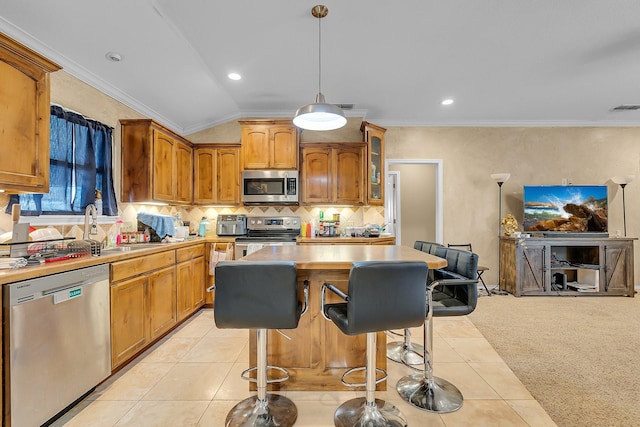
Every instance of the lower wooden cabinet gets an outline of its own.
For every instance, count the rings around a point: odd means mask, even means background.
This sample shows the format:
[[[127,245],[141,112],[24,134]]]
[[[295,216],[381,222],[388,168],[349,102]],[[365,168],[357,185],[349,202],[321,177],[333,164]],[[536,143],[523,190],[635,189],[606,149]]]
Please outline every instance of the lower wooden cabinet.
[[[205,259],[204,254],[205,242],[190,246],[137,257],[111,263],[111,341],[112,369],[124,364],[173,328],[182,320],[192,314],[204,304],[205,284]]]
[[[172,266],[154,272],[149,275],[148,294],[149,297],[150,337],[151,341],[159,337],[169,330],[177,323],[176,302],[176,279],[175,268]]]
[[[149,341],[149,314],[147,291],[149,278],[145,275],[132,279],[123,281],[111,286],[111,340],[112,368],[116,367],[136,354],[146,346]]]
[[[176,267],[177,285],[177,320],[181,321],[197,310],[204,304],[205,284],[205,274],[204,267],[205,263],[204,252],[205,244],[195,246],[176,250],[176,257],[177,263]]]

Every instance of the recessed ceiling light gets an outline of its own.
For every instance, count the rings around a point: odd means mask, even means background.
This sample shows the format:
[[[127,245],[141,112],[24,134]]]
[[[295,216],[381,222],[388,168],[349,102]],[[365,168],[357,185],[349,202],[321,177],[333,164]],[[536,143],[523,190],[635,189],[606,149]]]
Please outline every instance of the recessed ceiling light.
[[[240,80],[242,78],[240,74],[236,73],[229,73],[228,76],[229,79],[234,80]]]
[[[454,103],[454,100],[450,98],[448,98],[441,101],[441,105],[446,106],[450,105]]]
[[[114,62],[121,62],[124,58],[124,56],[123,55],[119,53],[114,51],[110,51],[105,54],[105,56],[109,61]]]

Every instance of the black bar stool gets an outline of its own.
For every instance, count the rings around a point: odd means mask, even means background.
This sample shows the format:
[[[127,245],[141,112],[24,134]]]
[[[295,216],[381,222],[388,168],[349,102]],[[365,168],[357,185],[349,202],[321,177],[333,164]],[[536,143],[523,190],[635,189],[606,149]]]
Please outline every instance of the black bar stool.
[[[404,400],[416,407],[430,412],[447,413],[458,410],[463,405],[463,396],[457,387],[448,381],[433,374],[433,317],[458,316],[467,315],[475,309],[477,302],[477,279],[441,279],[437,278],[427,286],[427,305],[428,311],[424,325],[424,347],[423,368],[419,374],[408,375],[400,379],[396,386],[397,391]],[[477,267],[478,258],[477,254],[460,250],[455,262],[449,262],[463,271],[474,272]],[[412,369],[417,370],[414,366],[408,365]]]
[[[409,365],[421,365],[425,362],[423,358],[424,352],[424,348],[421,344],[416,344],[411,341],[411,333],[409,329],[405,328],[402,334],[397,333],[393,331],[386,331],[387,335],[395,337],[402,337],[402,341],[394,341],[387,343],[387,349],[386,354],[387,358],[395,362],[402,363]],[[435,248],[444,246],[435,242],[417,241],[413,244],[415,249],[431,254],[435,254]]]
[[[266,393],[267,383],[286,381],[289,377],[288,372],[283,368],[267,365],[267,329],[293,329],[297,327],[300,317],[306,309],[308,300],[308,290],[306,285],[304,291],[305,297],[304,308],[298,297],[298,285],[296,268],[294,262],[219,262],[215,269],[215,289],[214,316],[217,328],[245,329],[257,329],[257,366],[246,370],[242,374],[243,378],[257,383],[257,394],[240,402],[228,413],[225,423],[226,427],[245,426],[267,427],[274,426],[288,427],[293,425],[297,418],[297,408],[291,400],[281,395]],[[267,379],[268,369],[276,369],[285,375],[279,378]],[[256,379],[249,378],[248,373],[256,370]]]
[[[408,425],[404,416],[394,405],[375,397],[376,384],[386,380],[386,372],[382,371],[383,377],[377,380],[376,357],[376,332],[387,330],[414,327],[420,325],[425,321],[426,311],[426,301],[425,296],[428,268],[426,264],[421,262],[361,262],[353,263],[350,273],[347,295],[332,284],[325,283],[321,290],[322,312],[325,318],[331,321],[346,335],[357,335],[365,333],[367,338],[366,367],[353,368],[345,372],[341,378],[344,385],[357,387],[365,386],[366,397],[349,400],[338,407],[334,415],[334,425],[340,427],[364,426],[371,427],[396,427]],[[366,382],[356,384],[346,382],[345,377],[356,370],[365,370]],[[330,290],[346,302],[342,303],[325,304],[326,290]]]

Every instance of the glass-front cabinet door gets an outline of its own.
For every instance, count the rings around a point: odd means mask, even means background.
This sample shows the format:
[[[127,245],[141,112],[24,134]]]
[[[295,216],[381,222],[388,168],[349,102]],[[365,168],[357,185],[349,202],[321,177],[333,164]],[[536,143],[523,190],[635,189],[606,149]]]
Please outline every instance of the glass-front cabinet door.
[[[368,158],[367,167],[367,203],[370,205],[380,206],[384,205],[384,179],[385,175],[384,166],[384,136],[386,129],[368,122],[362,121],[361,130],[363,134],[363,139],[367,144],[367,154]]]

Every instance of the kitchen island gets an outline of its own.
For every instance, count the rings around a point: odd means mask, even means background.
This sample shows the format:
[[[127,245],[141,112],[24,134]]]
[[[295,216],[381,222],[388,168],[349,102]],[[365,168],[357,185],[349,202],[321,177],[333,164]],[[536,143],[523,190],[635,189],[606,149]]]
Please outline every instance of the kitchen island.
[[[322,316],[320,291],[323,284],[328,281],[347,293],[349,275],[352,263],[360,261],[421,261],[427,263],[430,269],[444,268],[447,260],[407,247],[387,245],[300,245],[265,247],[241,259],[248,261],[292,261],[296,264],[300,293],[305,281],[309,281],[309,309],[301,318],[297,329],[283,331],[291,340],[284,337],[276,331],[268,331],[268,364],[286,368],[291,376],[287,382],[269,384],[271,390],[351,390],[339,381],[345,370],[366,364],[366,335],[347,336]],[[386,369],[386,335],[380,331],[377,341],[377,368]],[[256,366],[256,333],[252,330],[250,338],[250,366]],[[327,293],[327,302],[341,302],[338,298]],[[386,390],[386,382],[378,384],[378,390]],[[251,389],[255,389],[255,383],[250,383]]]

